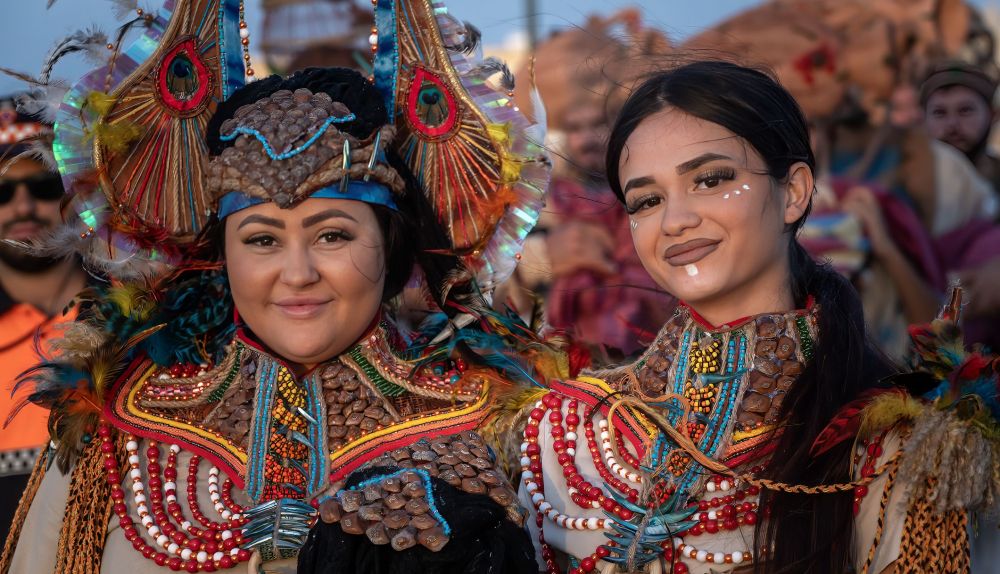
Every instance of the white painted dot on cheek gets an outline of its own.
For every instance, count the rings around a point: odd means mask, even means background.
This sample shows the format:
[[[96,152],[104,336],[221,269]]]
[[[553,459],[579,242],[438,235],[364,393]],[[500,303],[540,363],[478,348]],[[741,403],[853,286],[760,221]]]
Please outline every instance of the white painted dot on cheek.
[[[684,268],[688,276],[693,277],[699,274],[699,270],[695,264],[686,264]]]
[[[749,191],[751,187],[747,184],[743,184],[740,188],[733,191],[725,194],[721,197],[725,200],[730,199],[733,195],[737,196],[741,195],[743,191]]]

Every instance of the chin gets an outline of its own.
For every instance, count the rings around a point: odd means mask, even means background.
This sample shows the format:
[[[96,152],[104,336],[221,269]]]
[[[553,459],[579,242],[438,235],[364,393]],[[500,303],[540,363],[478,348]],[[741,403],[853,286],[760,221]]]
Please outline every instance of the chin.
[[[275,349],[281,356],[286,361],[299,364],[322,363],[338,355],[340,353],[330,353],[325,349],[316,347],[313,341],[309,346],[295,347],[290,347],[286,344],[281,350]]]
[[[688,276],[683,269],[670,268],[669,280],[665,285],[661,285],[665,290],[684,302],[690,304],[712,299],[719,295],[722,290],[723,286],[717,279],[702,271],[695,277]]]

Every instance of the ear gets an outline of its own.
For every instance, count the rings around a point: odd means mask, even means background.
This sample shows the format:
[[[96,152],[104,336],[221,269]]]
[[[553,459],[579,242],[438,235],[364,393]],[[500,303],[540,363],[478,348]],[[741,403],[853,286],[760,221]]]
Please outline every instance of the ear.
[[[811,168],[805,162],[797,162],[790,167],[787,179],[784,208],[784,222],[789,225],[799,220],[806,211],[810,202],[815,184]]]

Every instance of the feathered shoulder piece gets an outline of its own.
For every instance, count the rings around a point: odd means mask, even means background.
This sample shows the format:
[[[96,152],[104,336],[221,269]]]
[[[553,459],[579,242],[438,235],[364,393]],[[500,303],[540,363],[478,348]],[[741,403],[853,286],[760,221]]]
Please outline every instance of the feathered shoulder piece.
[[[980,511],[995,506],[1000,483],[1000,358],[986,353],[982,348],[965,349],[959,324],[962,291],[955,287],[949,303],[931,324],[911,326],[911,372],[893,377],[894,387],[873,391],[844,408],[813,445],[813,453],[820,453],[846,438],[864,440],[894,428],[901,440],[898,475],[909,484],[909,501],[924,500],[938,513],[961,510]]]
[[[52,355],[20,377],[15,390],[28,390],[23,404],[30,402],[50,409],[49,432],[57,446],[58,463],[66,470],[83,445],[89,443],[94,434],[109,389],[136,357],[145,356],[161,367],[212,363],[219,358],[234,332],[232,301],[224,272],[215,270],[182,273],[154,282],[149,281],[94,287],[83,293],[75,303],[86,307],[80,319],[66,326],[62,337],[52,342]],[[14,417],[19,409],[15,409],[7,419]]]

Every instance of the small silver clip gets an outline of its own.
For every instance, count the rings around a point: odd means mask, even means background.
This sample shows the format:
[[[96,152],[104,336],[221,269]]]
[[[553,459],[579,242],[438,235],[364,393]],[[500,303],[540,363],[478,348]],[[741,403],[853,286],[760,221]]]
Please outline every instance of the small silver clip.
[[[340,185],[341,191],[342,193],[346,193],[349,182],[349,171],[351,167],[351,147],[349,139],[345,138],[343,145],[343,161],[342,165],[343,173]]]
[[[377,131],[373,145],[373,149],[367,165],[367,172],[364,177],[364,181],[368,181],[373,170],[380,151],[381,139],[381,131]]]

